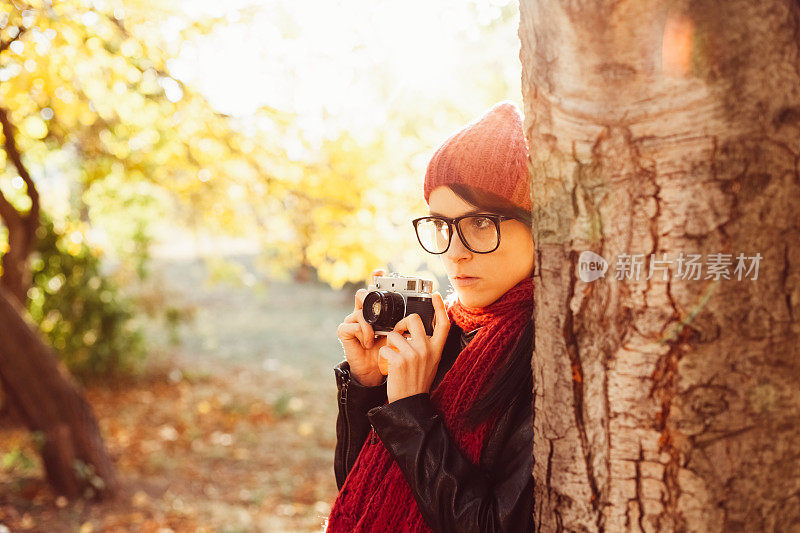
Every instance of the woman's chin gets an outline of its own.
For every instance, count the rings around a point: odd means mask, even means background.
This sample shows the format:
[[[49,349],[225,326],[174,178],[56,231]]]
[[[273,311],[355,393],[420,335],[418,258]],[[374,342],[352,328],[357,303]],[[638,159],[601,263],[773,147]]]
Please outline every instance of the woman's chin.
[[[468,294],[465,294],[460,291],[458,292],[459,300],[463,306],[470,308],[483,307],[482,301],[473,294],[469,294],[469,291],[464,291]]]

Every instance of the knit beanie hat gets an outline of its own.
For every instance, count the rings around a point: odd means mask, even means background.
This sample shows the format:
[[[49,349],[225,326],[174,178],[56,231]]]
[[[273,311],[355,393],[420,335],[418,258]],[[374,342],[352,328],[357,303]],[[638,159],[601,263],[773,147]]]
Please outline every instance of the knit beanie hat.
[[[448,138],[438,147],[427,167],[423,189],[425,201],[429,203],[430,194],[438,186],[460,183],[493,193],[508,200],[514,205],[530,210],[531,205],[528,164],[528,148],[523,129],[523,117],[518,107],[511,101],[505,100],[494,105],[480,117],[472,121],[459,131]]]

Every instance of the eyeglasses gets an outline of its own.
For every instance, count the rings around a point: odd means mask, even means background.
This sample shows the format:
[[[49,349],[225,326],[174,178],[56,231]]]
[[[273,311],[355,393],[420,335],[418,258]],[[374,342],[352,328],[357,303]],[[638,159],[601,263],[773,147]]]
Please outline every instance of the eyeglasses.
[[[461,241],[467,249],[475,253],[491,253],[499,247],[500,241],[500,222],[514,218],[509,216],[493,214],[472,214],[451,218],[436,216],[429,216],[417,218],[412,221],[420,245],[428,252],[432,254],[441,254],[446,252],[449,248],[453,232],[451,228],[455,227]]]

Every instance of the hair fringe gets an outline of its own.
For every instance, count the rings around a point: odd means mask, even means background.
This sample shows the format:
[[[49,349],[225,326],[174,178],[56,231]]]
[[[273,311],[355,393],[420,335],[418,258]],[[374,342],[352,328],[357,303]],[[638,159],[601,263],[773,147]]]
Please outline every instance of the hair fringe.
[[[524,223],[529,227],[532,225],[532,211],[520,207],[513,204],[506,199],[488,191],[480,190],[468,185],[457,183],[447,185],[455,194],[467,202],[471,204],[495,213],[512,217]]]

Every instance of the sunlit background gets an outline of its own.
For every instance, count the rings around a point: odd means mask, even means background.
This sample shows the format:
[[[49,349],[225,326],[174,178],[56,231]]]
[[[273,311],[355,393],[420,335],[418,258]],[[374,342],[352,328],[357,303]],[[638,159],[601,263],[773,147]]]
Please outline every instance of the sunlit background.
[[[449,291],[439,259],[420,249],[409,220],[426,212],[421,189],[426,165],[438,144],[502,98],[521,102],[517,3],[504,1],[226,1],[78,0],[25,2],[6,0],[0,9],[0,107],[7,112],[20,160],[40,196],[42,220],[26,269],[31,275],[24,306],[66,367],[85,386],[108,447],[129,487],[128,505],[155,526],[191,531],[228,524],[230,530],[316,531],[337,493],[332,468],[336,410],[332,366],[343,358],[335,327],[353,307],[353,293],[376,267],[436,278],[443,295]],[[24,529],[66,523],[99,531],[124,514],[121,509],[74,506],[35,486],[43,471],[26,432],[0,427],[0,519]],[[0,193],[23,215],[32,206],[30,193],[5,136],[1,152]],[[104,387],[114,375],[151,376],[114,393]],[[5,220],[0,219],[0,255],[13,256]]]
[[[264,105],[293,115],[293,123],[276,142],[290,161],[319,162],[323,151],[341,148],[369,151],[370,165],[363,169],[368,176],[355,176],[348,188],[375,189],[370,194],[383,196],[380,210],[362,204],[354,214],[364,228],[381,227],[380,233],[360,232],[364,244],[384,252],[375,256],[377,263],[392,262],[400,268],[412,268],[421,260],[428,260],[416,247],[407,222],[421,208],[421,178],[433,148],[454,130],[502,97],[521,101],[516,5],[509,2],[359,2],[280,2],[260,3],[236,1],[221,7],[219,2],[189,2],[186,7],[193,17],[210,16],[226,18],[226,29],[184,43],[178,56],[170,65],[172,72],[183,81],[195,85],[216,109],[241,120],[243,127],[274,134],[274,125],[255,114]],[[339,256],[325,274],[335,284],[346,278],[360,280],[373,266]],[[173,33],[185,23],[178,19],[164,25]],[[374,218],[391,220],[391,226],[381,221],[365,222]],[[389,246],[379,240],[393,241],[399,246]]]
[[[121,127],[99,132],[100,150],[119,160],[133,152],[156,159],[167,134],[190,147],[185,154],[171,154],[166,163],[183,167],[163,169],[164,180],[142,175],[146,185],[130,194],[158,198],[165,188],[182,207],[163,207],[168,212],[144,225],[157,254],[189,254],[226,248],[261,250],[274,259],[270,273],[283,277],[302,264],[331,285],[364,280],[374,266],[390,264],[406,271],[428,268],[441,275],[440,265],[419,251],[408,221],[425,207],[420,191],[426,163],[438,143],[501,98],[521,101],[517,6],[508,2],[290,2],[202,1],[177,2],[170,6],[153,2],[74,2],[79,16],[69,28],[103,36],[113,24],[97,12],[109,14],[136,38],[125,39],[105,58],[94,55],[92,37],[86,44],[86,66],[75,65],[73,74],[86,83],[87,98],[109,100],[108,114],[118,114]],[[112,249],[133,229],[100,218],[102,191],[74,191],[78,183],[89,189],[109,187],[110,181],[75,174],[73,153],[48,156],[45,168],[36,168],[45,201],[65,217],[77,194],[94,213],[87,237]],[[45,62],[61,36],[46,30],[8,51],[30,59],[5,65],[0,79],[27,83],[26,88],[36,90],[38,70],[57,68],[54,64],[32,66],[40,52]],[[176,130],[160,130],[137,111],[143,97],[134,91],[153,84],[166,100],[161,113]],[[43,136],[50,111],[45,107],[36,119],[23,118],[22,129],[34,138]],[[215,233],[238,239],[208,242],[208,234],[187,238],[177,227],[196,232],[205,224]],[[61,107],[77,98],[68,88],[46,87]],[[154,78],[141,60],[157,54]],[[316,235],[326,235],[324,248],[309,242]],[[102,178],[119,176],[112,161]],[[100,67],[113,73],[111,79],[95,74]],[[298,194],[308,197],[308,205],[296,206]],[[186,182],[190,172],[197,183]]]

